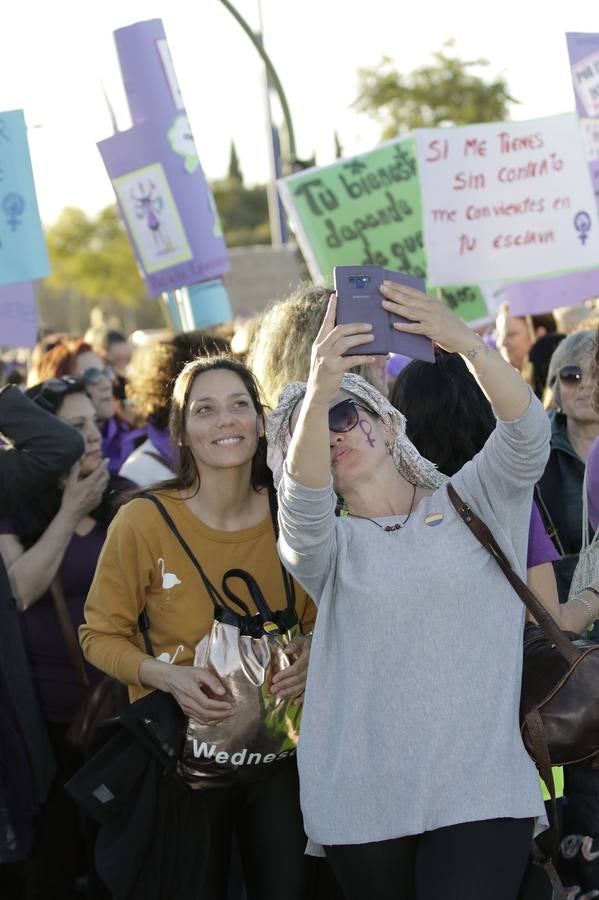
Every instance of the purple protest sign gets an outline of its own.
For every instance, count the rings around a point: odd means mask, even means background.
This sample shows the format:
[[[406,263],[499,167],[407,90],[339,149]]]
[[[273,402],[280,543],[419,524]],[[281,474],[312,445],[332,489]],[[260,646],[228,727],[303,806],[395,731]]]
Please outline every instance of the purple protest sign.
[[[160,19],[134,24],[114,33],[134,128],[118,133],[98,144],[135,252],[150,292],[154,295],[219,277],[231,268],[212,193],[202,171]]]
[[[32,281],[27,281],[0,286],[0,346],[13,347],[33,347],[37,340],[38,321],[34,287]]]
[[[567,33],[566,36],[576,102],[577,113],[581,118],[599,116],[599,34],[585,33]]]
[[[503,290],[503,298],[508,301],[511,314],[516,315],[532,315],[544,313],[559,307],[571,306],[599,296],[599,269],[571,273],[553,278],[533,280],[524,282],[505,284]]]

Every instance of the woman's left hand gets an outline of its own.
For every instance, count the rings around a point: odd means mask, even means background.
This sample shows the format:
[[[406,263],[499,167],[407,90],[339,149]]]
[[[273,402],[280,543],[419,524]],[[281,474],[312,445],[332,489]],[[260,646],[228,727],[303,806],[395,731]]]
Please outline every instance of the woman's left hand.
[[[291,640],[285,647],[284,651],[287,656],[295,658],[291,665],[274,675],[271,682],[271,693],[281,697],[291,697],[296,696],[294,703],[299,704],[302,700],[306,684],[310,651],[310,637],[306,635],[299,635]]]
[[[387,281],[379,288],[384,298],[382,305],[388,312],[408,318],[410,323],[394,323],[394,327],[397,331],[427,336],[448,352],[465,353],[473,347],[473,342],[481,341],[476,334],[444,304],[414,288]]]

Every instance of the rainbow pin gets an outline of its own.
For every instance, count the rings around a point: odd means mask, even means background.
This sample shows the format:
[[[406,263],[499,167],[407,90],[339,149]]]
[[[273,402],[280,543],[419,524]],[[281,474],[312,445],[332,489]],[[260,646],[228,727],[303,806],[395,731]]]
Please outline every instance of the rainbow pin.
[[[441,513],[432,513],[427,515],[424,519],[425,525],[430,526],[434,526],[439,525],[443,520],[445,516]]]

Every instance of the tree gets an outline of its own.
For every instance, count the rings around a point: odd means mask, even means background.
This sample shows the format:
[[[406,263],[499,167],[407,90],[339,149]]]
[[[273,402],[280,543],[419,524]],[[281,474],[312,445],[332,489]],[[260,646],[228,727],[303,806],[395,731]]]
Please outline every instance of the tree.
[[[434,63],[421,67],[406,75],[400,74],[390,56],[383,57],[380,64],[373,68],[363,68],[358,71],[359,83],[359,94],[353,105],[358,111],[367,113],[383,122],[382,139],[387,139],[420,127],[434,127],[444,125],[459,125],[504,120],[509,117],[508,104],[517,102],[509,93],[506,81],[499,77],[488,82],[470,70],[490,65],[486,59],[462,60],[450,53],[455,41],[447,41],[441,50],[432,54]]]
[[[270,243],[270,229],[268,215],[268,205],[266,187],[262,185],[257,185],[251,188],[246,187],[243,183],[230,177],[212,183],[213,195],[222,225],[226,243],[229,247],[246,245]]]
[[[83,210],[71,207],[64,209],[56,223],[47,229],[46,234],[51,266],[51,274],[47,280],[49,289],[73,291],[90,301],[99,302],[117,302],[125,306],[138,307],[148,296],[144,283],[140,275],[130,243],[116,206],[112,205],[102,210],[96,217],[90,217]]]
[[[239,160],[234,142],[231,140],[230,151],[230,155],[228,173],[228,179],[238,182],[239,184],[243,184],[243,176],[240,167]]]

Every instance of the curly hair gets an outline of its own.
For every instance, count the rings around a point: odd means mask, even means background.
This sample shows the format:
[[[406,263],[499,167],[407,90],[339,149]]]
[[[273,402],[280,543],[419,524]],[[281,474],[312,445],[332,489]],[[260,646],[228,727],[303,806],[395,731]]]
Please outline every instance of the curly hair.
[[[287,384],[297,380],[305,381],[309,371],[312,344],[322,324],[331,290],[303,281],[290,296],[284,299],[275,301],[266,309],[254,333],[245,363],[253,372],[261,388],[263,400],[266,406],[272,408],[276,407],[280,393]]]
[[[164,429],[168,427],[172,393],[176,379],[187,363],[197,357],[213,357],[229,351],[229,342],[221,337],[211,336],[200,330],[179,334],[167,341],[156,342],[135,351],[130,368],[126,390],[127,398],[134,404],[136,412],[141,420],[148,421],[157,428]]]

